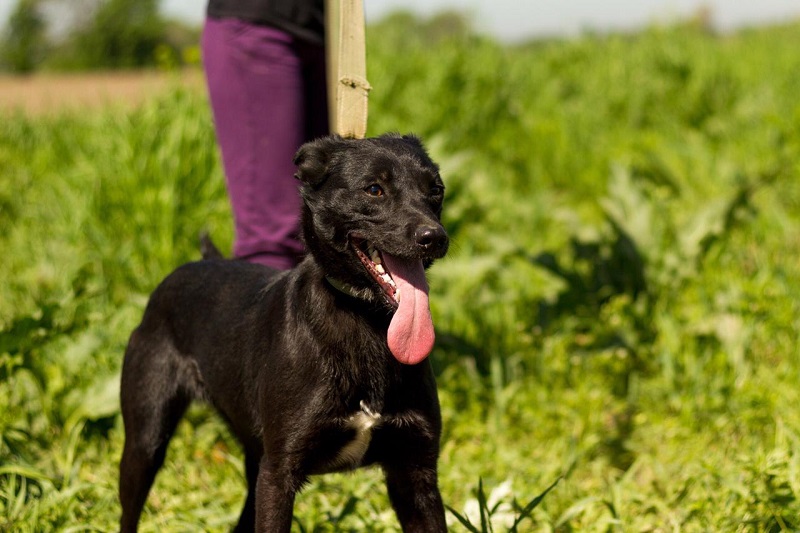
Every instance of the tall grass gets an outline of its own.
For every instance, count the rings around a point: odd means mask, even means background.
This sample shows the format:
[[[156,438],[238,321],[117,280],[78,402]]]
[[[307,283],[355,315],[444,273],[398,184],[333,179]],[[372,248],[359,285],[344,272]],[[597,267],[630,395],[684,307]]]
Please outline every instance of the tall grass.
[[[423,137],[442,166],[447,188],[445,222],[454,240],[450,255],[430,270],[438,345],[433,355],[445,422],[440,478],[453,529],[515,530],[706,530],[778,531],[800,529],[800,437],[798,335],[800,328],[800,69],[800,33],[796,24],[717,37],[691,25],[652,29],[636,35],[588,36],[508,47],[460,28],[444,34],[413,18],[396,17],[369,29],[370,132],[414,131]],[[122,350],[151,290],[174,266],[197,257],[197,234],[207,228],[224,249],[230,249],[232,227],[207,104],[201,95],[178,88],[136,109],[115,109],[37,118],[11,114],[0,120],[0,515],[0,531],[113,530],[117,519],[116,470],[122,439],[116,395]],[[225,530],[235,522],[245,489],[236,443],[212,413],[199,406],[181,426],[146,508],[144,531]],[[294,527],[299,531],[397,531],[378,471],[316,478],[298,500]]]

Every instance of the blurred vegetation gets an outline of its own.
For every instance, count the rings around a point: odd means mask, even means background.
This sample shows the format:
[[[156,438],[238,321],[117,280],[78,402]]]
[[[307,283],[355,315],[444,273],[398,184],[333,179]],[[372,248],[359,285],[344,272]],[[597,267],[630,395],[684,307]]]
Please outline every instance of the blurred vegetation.
[[[18,73],[29,73],[36,69],[42,61],[47,49],[47,43],[45,34],[46,24],[37,8],[38,0],[19,0],[7,23],[7,28],[5,32],[0,50],[0,64],[12,71]]]
[[[447,188],[444,221],[453,239],[450,254],[429,271],[438,344],[433,354],[444,418],[440,481],[454,531],[790,531],[800,529],[800,358],[800,53],[800,27],[796,23],[717,36],[702,19],[627,35],[593,35],[506,45],[474,33],[463,16],[449,12],[430,20],[399,13],[369,28],[370,132],[414,131],[423,137],[442,168]],[[231,249],[232,225],[206,101],[201,93],[178,88],[140,107],[38,117],[10,115],[0,120],[0,326],[0,531],[115,530],[117,463],[123,439],[117,404],[118,371],[125,344],[154,286],[179,263],[198,258],[197,234],[206,227],[224,249]],[[180,427],[146,508],[144,531],[225,531],[235,522],[244,494],[243,468],[234,440],[210,410],[196,407]],[[294,525],[298,531],[397,531],[378,471],[318,478],[298,498]]]
[[[160,0],[19,0],[0,38],[0,70],[15,73],[29,73],[35,71],[74,71],[124,69],[148,67],[174,68],[179,66],[200,64],[198,50],[200,29],[179,21],[166,19],[159,11]]]

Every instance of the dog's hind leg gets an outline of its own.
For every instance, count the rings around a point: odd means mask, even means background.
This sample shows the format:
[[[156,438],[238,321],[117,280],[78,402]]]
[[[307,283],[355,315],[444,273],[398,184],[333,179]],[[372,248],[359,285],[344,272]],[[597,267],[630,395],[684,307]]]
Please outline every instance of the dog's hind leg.
[[[259,466],[263,453],[260,444],[253,444],[245,447],[245,470],[248,486],[248,492],[244,506],[238,522],[233,531],[236,533],[245,532],[249,533],[255,531],[255,517],[256,487],[259,470]]]
[[[191,399],[189,392],[192,388],[185,368],[187,364],[163,337],[156,335],[144,335],[139,331],[134,331],[127,349],[123,366],[121,390],[121,403],[125,434],[125,442],[120,467],[119,491],[122,508],[121,529],[122,533],[135,532],[146,499],[157,472],[163,463],[169,441],[173,434]]]

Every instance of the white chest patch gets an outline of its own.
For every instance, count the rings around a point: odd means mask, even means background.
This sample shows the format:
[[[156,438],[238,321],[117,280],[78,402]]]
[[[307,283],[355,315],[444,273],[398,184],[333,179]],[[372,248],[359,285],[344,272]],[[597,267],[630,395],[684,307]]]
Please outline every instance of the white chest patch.
[[[354,429],[356,433],[354,439],[346,444],[339,452],[334,462],[338,466],[358,466],[361,462],[369,446],[373,428],[381,422],[381,415],[370,410],[363,400],[360,403],[361,411],[357,412],[344,423],[346,427]]]

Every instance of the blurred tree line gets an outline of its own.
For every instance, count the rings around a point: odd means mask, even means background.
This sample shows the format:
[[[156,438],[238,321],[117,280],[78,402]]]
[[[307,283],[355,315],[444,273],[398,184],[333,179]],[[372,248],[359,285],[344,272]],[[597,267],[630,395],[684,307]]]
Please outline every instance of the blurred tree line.
[[[160,0],[17,0],[4,28],[0,28],[0,73],[30,73],[38,71],[74,71],[145,68],[150,67],[172,68],[200,63],[199,41],[201,28],[166,18],[160,12]],[[457,10],[444,10],[428,18],[421,18],[409,11],[395,11],[376,24],[376,34],[416,35],[422,42],[432,44],[443,39],[459,39],[474,34],[470,17]]]
[[[0,70],[15,73],[29,73],[42,70],[61,71],[140,68],[156,66],[170,68],[199,62],[199,29],[178,21],[166,19],[160,12],[159,0],[17,0],[5,27],[0,34]]]

